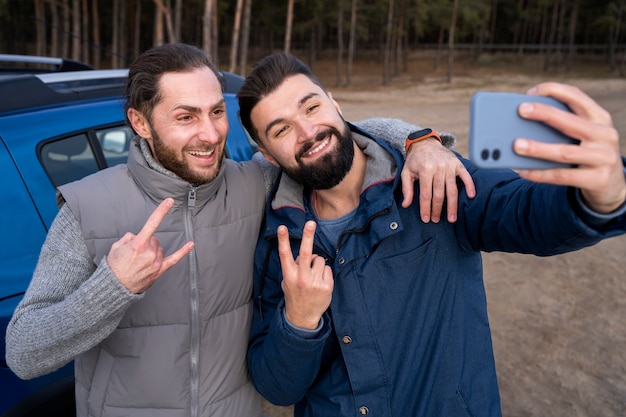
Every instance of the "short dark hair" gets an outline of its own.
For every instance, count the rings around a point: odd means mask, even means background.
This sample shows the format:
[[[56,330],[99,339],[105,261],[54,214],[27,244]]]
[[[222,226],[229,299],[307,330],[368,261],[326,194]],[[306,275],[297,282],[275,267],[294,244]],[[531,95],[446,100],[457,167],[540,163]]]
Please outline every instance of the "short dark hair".
[[[314,83],[318,85],[325,91],[324,87],[308,66],[291,54],[281,53],[277,53],[265,57],[256,64],[253,70],[246,78],[237,95],[239,104],[241,122],[254,141],[259,142],[258,133],[252,124],[251,119],[251,112],[261,99],[271,93],[283,83],[285,79],[291,76],[301,74],[306,76]]]
[[[125,114],[130,107],[138,110],[150,121],[155,105],[162,99],[158,86],[159,81],[163,74],[170,72],[189,72],[199,68],[208,67],[213,71],[224,90],[224,82],[223,77],[217,68],[203,50],[195,46],[182,43],[171,43],[149,49],[143,53],[130,65],[126,90]]]

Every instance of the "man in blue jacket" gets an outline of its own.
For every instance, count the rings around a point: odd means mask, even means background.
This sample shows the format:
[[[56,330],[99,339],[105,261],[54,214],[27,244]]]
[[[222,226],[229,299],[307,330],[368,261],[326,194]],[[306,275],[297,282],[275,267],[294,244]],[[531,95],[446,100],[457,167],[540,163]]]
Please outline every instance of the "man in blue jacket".
[[[265,225],[256,248],[254,294],[258,304],[255,308],[248,357],[250,374],[258,391],[275,405],[295,404],[295,416],[501,416],[501,411],[482,274],[481,251],[500,251],[552,255],[577,250],[626,231],[626,180],[616,132],[607,113],[576,88],[551,83],[538,86],[530,93],[555,96],[576,112],[569,114],[537,104],[519,108],[523,117],[543,121],[582,141],[579,145],[546,145],[527,140],[516,143],[517,153],[579,165],[571,169],[521,172],[534,183],[511,171],[479,170],[463,159],[475,182],[478,196],[470,200],[461,189],[457,222],[424,223],[419,220],[419,201],[402,208],[399,174],[404,162],[396,150],[342,119],[339,107],[306,65],[290,55],[278,54],[263,59],[247,79],[239,93],[241,119],[267,159],[283,169],[268,200]]]

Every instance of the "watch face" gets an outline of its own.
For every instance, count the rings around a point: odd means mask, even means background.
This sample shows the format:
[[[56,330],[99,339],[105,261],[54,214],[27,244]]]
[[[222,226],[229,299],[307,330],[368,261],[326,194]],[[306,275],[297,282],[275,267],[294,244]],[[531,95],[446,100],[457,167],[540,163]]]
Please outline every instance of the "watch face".
[[[414,139],[429,135],[430,134],[432,133],[432,129],[428,128],[413,132],[408,135],[408,139]]]

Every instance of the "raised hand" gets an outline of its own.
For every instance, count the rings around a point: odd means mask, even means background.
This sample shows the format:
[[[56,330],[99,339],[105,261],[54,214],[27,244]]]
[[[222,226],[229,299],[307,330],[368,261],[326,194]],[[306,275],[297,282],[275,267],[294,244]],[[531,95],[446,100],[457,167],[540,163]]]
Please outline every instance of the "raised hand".
[[[568,105],[572,112],[561,111],[553,107],[537,103],[526,103],[521,105],[519,109],[520,116],[532,120],[542,121],[569,136],[580,140],[580,145],[563,145],[547,144],[528,139],[542,140],[539,138],[527,138],[515,140],[514,149],[518,154],[577,165],[575,168],[561,168],[546,170],[525,170],[519,172],[521,176],[529,180],[579,188],[589,207],[600,213],[608,213],[618,208],[626,199],[626,182],[619,147],[619,135],[612,122],[610,114],[596,102],[576,87],[568,85],[550,82],[541,84],[529,90],[529,94],[550,96]]]
[[[194,242],[188,242],[182,247],[168,257],[164,257],[164,252],[157,238],[153,236],[174,203],[173,199],[167,198],[160,204],[150,216],[141,231],[136,235],[128,232],[119,240],[113,244],[107,258],[107,263],[117,278],[129,291],[137,294],[146,290],[153,282],[190,252],[194,246]]]
[[[313,245],[316,226],[315,222],[309,220],[304,227],[299,256],[294,260],[289,241],[288,229],[284,226],[279,226],[277,231],[278,239],[278,249],[283,275],[282,288],[285,298],[286,319],[293,325],[300,328],[313,330],[318,327],[321,317],[330,305],[334,284],[333,275],[330,266],[326,265],[324,258],[313,253]]]

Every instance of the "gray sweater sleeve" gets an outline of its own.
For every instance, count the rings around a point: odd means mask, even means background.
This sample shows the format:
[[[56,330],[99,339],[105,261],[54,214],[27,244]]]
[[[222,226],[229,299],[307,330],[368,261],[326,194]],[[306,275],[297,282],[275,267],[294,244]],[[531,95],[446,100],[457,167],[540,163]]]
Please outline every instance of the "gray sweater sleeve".
[[[408,123],[400,119],[390,118],[372,118],[353,123],[357,126],[377,137],[390,143],[390,145],[399,150],[405,155],[405,142],[409,133],[422,129],[422,127]],[[444,146],[451,148],[456,144],[456,140],[455,136],[449,133],[442,132],[438,132],[442,140]]]
[[[117,280],[104,259],[97,267],[89,255],[77,221],[68,207],[64,205],[53,222],[41,251],[39,260],[32,279],[24,297],[16,309],[7,329],[6,340],[6,359],[9,366],[20,378],[29,379],[54,371],[72,360],[76,356],[95,346],[115,330],[128,306],[143,296],[130,293]]]

